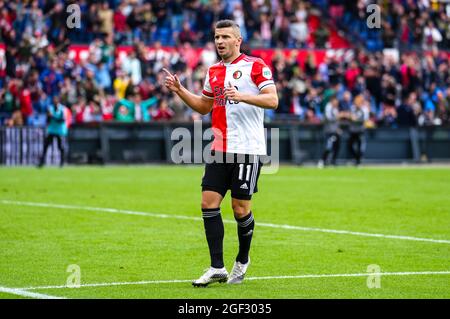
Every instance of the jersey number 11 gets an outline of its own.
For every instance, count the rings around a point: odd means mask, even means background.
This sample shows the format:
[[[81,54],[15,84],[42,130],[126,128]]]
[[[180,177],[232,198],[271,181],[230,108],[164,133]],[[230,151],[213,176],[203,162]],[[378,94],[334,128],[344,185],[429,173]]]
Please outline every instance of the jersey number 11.
[[[239,164],[239,180],[243,180],[244,170],[244,164]],[[251,169],[252,165],[247,165],[246,174],[245,180],[248,181],[250,180]]]

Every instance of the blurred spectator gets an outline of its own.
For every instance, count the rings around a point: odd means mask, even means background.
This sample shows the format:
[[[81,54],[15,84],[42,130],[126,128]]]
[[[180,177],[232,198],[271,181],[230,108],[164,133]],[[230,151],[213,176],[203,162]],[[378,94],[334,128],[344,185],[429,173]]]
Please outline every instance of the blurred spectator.
[[[30,90],[24,84],[20,79],[17,83],[16,92],[16,97],[17,95],[19,101],[20,109],[22,115],[22,119],[24,124],[28,124],[28,118],[32,115],[33,111],[31,97]]]
[[[197,36],[191,29],[190,23],[186,21],[186,22],[183,23],[183,26],[181,31],[178,36],[179,43],[183,44],[187,42],[191,44],[193,44],[196,42],[197,38]]]
[[[384,105],[382,111],[378,124],[379,126],[392,127],[397,127],[397,112],[396,108],[390,105]]]
[[[48,148],[53,142],[56,138],[58,148],[60,152],[60,167],[62,167],[64,163],[65,150],[64,149],[64,137],[67,136],[68,128],[66,122],[66,107],[60,103],[60,100],[58,96],[54,96],[52,102],[48,110],[48,120],[47,135],[44,142],[44,148],[38,166],[42,168],[45,164],[45,161]]]
[[[314,37],[315,41],[316,47],[321,48],[323,48],[328,47],[329,43],[328,42],[330,34],[329,30],[321,20],[319,27],[313,32]]]
[[[295,17],[293,22],[290,23],[290,36],[292,40],[291,46],[294,47],[305,47],[307,38],[308,36],[308,27],[306,23],[302,18],[296,17]],[[321,47],[323,46],[318,45]]]
[[[130,78],[126,72],[118,68],[117,72],[117,76],[115,80],[114,81],[114,86],[115,94],[118,99],[122,99],[125,97],[127,89],[131,82]]]
[[[174,113],[169,107],[167,101],[168,100],[161,100],[159,103],[159,107],[157,111],[153,113],[153,119],[156,121],[164,121],[172,119],[175,114]]]
[[[397,112],[397,122],[399,126],[403,126],[412,127],[417,125],[417,120],[416,113],[414,109],[414,106],[417,102],[415,93],[410,93],[410,94],[400,106],[398,107]]]
[[[260,34],[262,42],[262,47],[268,48],[271,47],[272,39],[272,32],[269,17],[266,13],[261,15],[260,28]]]
[[[39,30],[36,30],[33,35],[30,39],[31,53],[34,54],[40,49],[42,49],[48,46],[49,44],[49,40],[48,42],[46,34],[41,34],[43,33]]]
[[[259,29],[261,12],[260,11],[260,7],[257,0],[251,0],[246,2],[244,9],[244,15],[241,14],[240,6],[236,7],[237,11],[236,15],[242,19],[238,18],[236,22],[240,25],[245,21],[246,38],[249,42],[253,36],[254,32]],[[245,20],[244,19],[245,16]]]
[[[204,50],[202,51],[200,59],[202,64],[206,67],[210,67],[212,65],[217,62],[217,57],[216,50],[214,44],[215,43],[209,42],[206,45]]]
[[[287,47],[290,35],[290,31],[289,22],[288,18],[284,15],[283,9],[280,6],[276,12],[276,14],[274,18],[274,27],[273,32],[272,41],[276,47],[280,48],[281,47]]]
[[[135,51],[131,51],[129,55],[124,59],[122,66],[122,68],[125,73],[130,75],[132,85],[137,85],[141,82],[142,78],[141,64],[140,60],[136,57],[136,53]]]
[[[115,40],[119,43],[129,43],[131,36],[130,29],[128,25],[127,26],[127,21],[126,4],[123,2],[121,2],[118,7],[115,11],[113,16],[114,28],[114,36]]]
[[[327,104],[325,108],[325,124],[324,128],[325,138],[325,149],[323,153],[322,157],[318,164],[318,167],[321,168],[329,164],[329,157],[331,154],[331,158],[330,163],[335,166],[340,147],[340,143],[341,139],[342,131],[340,127],[340,119],[343,117],[339,109],[339,102],[336,96],[333,96]]]
[[[437,47],[437,44],[441,42],[443,38],[439,30],[435,27],[433,22],[429,20],[424,30],[424,45],[423,43],[424,48],[429,50]]]
[[[117,102],[114,107],[114,119],[121,122],[134,122],[135,120],[135,109],[133,101],[124,98],[117,101]]]
[[[142,100],[138,87],[134,87],[131,92],[126,99],[124,98],[119,100],[114,107],[113,113],[114,119],[119,121],[126,122],[146,122],[150,121],[152,112],[151,107],[155,106],[158,101],[157,97],[153,97],[146,100]]]
[[[111,111],[103,109],[99,104],[93,101],[88,102],[83,96],[71,107],[72,113],[74,116],[74,122],[77,123],[101,122],[105,120],[113,118],[107,113],[112,113],[112,109]],[[101,104],[106,103],[106,100],[102,100]]]
[[[382,79],[382,91],[381,93],[383,97],[382,100],[383,106],[386,108],[394,108],[396,103],[396,84],[395,79],[391,76],[385,74]]]
[[[59,87],[63,80],[63,75],[57,61],[54,60],[49,63],[51,65],[45,66],[44,70],[40,74],[40,79],[43,84],[43,90],[48,96],[52,97],[58,93]]]
[[[343,93],[343,97],[341,101],[340,102],[340,110],[344,112],[348,112],[351,110],[352,104],[352,95],[350,91],[346,91]]]
[[[358,77],[360,74],[360,70],[358,65],[356,61],[352,61],[350,65],[345,73],[346,86],[351,90],[352,92],[356,84],[356,81]]]
[[[67,34],[66,21],[68,15],[62,3],[57,2],[48,14],[49,14],[49,20],[50,24],[48,30],[48,37],[52,43],[58,46],[64,43],[66,39]]]
[[[437,99],[436,104],[437,104],[436,109],[436,116],[438,120],[438,125],[446,125],[450,124],[450,109],[449,100],[445,98],[444,93],[443,91],[438,91],[436,95],[437,95]]]
[[[110,9],[107,1],[103,1],[99,8],[98,13],[99,27],[99,31],[103,36],[107,35],[112,34],[113,30],[113,26],[114,16],[113,10]]]
[[[99,89],[106,91],[107,93],[111,93],[111,79],[109,70],[106,64],[101,62],[98,63],[98,64],[94,66],[95,80],[97,85]]]
[[[369,108],[365,100],[363,95],[357,95],[354,100],[353,106],[352,106],[349,119],[350,120],[349,129],[348,149],[350,154],[355,161],[355,165],[360,165],[362,157],[365,151],[365,139],[364,134],[366,121],[369,119]]]

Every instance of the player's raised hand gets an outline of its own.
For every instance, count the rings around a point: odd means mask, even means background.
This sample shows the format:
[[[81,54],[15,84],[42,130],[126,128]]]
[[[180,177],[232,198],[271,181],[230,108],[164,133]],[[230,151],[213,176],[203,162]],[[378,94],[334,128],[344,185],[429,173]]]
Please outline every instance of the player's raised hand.
[[[225,88],[224,93],[224,97],[231,101],[241,102],[239,91],[232,85],[230,81],[228,81],[228,85]]]
[[[166,68],[162,68],[162,69],[166,74],[165,82],[165,86],[170,90],[176,93],[180,91],[181,89],[181,84],[179,79],[177,75],[175,74],[171,74]]]

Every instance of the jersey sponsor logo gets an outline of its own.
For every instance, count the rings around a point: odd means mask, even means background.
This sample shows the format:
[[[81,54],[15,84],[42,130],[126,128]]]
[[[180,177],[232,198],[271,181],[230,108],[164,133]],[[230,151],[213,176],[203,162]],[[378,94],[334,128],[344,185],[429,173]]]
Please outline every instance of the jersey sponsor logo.
[[[262,76],[267,79],[271,79],[272,75],[272,74],[269,68],[268,67],[264,67],[262,70]]]
[[[224,93],[224,89],[223,87],[215,86],[214,87],[214,95],[217,96],[222,96]]]
[[[224,98],[224,89],[223,87],[215,86],[214,89],[214,94],[215,98],[214,102],[216,106],[225,106],[227,102],[227,99]]]
[[[214,104],[217,106],[226,106],[227,102],[229,104],[239,104],[239,102],[235,101],[228,100],[228,98],[224,98],[224,89],[223,87],[215,86],[214,89]],[[237,86],[233,86],[237,89],[235,90],[239,90]]]
[[[242,72],[238,70],[233,73],[233,77],[234,79],[238,79],[241,78],[242,74]]]

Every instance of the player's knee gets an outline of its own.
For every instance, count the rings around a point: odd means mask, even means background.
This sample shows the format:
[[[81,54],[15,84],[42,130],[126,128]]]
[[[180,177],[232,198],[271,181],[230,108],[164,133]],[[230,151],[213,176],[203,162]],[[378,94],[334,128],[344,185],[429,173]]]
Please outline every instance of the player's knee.
[[[236,201],[232,203],[232,207],[234,214],[235,217],[238,218],[242,218],[246,216],[250,211],[250,207],[249,209],[248,205]]]
[[[249,214],[250,214],[250,211],[245,209],[237,209],[239,210],[234,210],[234,217],[238,219],[242,219],[243,218]]]
[[[213,207],[212,203],[207,201],[203,201],[202,199],[201,204],[201,208],[204,209],[208,209],[215,208],[217,207]]]
[[[207,198],[202,198],[201,203],[201,208],[203,209],[207,209],[218,208],[220,206],[220,202],[216,201],[218,200]]]
[[[217,193],[213,192],[206,191],[202,192],[201,207],[203,209],[208,209],[221,207],[220,206],[222,200],[222,196]]]

